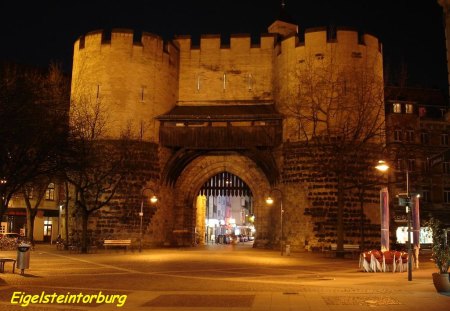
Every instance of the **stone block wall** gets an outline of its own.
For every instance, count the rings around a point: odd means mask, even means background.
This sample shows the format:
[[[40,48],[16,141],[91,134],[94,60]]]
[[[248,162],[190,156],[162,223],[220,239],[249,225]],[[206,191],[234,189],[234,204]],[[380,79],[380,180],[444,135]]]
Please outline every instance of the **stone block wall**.
[[[149,187],[156,192],[159,190],[159,176],[160,170],[157,144],[140,141],[130,142],[129,151],[130,157],[127,159],[122,171],[123,177],[116,191],[115,195],[108,205],[93,213],[89,220],[88,228],[89,232],[89,236],[92,244],[96,244],[105,239],[131,239],[132,243],[136,245],[139,237],[140,225],[140,219],[139,215],[141,202],[141,194],[143,189]],[[158,208],[158,205],[154,206],[150,203],[151,191],[147,189],[144,193],[143,231],[146,238],[151,228],[149,226]],[[75,240],[81,237],[81,221],[71,203],[70,236]]]

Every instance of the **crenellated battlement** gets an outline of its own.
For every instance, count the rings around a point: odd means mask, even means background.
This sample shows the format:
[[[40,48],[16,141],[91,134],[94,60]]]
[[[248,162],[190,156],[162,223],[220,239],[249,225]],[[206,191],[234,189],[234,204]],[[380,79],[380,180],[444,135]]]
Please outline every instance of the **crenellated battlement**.
[[[185,51],[190,50],[198,50],[211,52],[215,50],[226,49],[238,49],[243,50],[252,48],[255,49],[275,49],[278,43],[285,49],[294,48],[301,46],[306,47],[324,47],[328,44],[332,43],[356,49],[358,47],[372,48],[381,52],[382,48],[381,42],[374,36],[370,34],[361,34],[356,29],[349,27],[338,27],[336,31],[332,33],[325,27],[318,27],[314,28],[309,28],[305,30],[301,40],[298,35],[293,35],[277,42],[277,35],[272,33],[266,34],[261,34],[259,43],[253,43],[250,34],[232,34],[228,40],[224,40],[220,34],[204,34],[200,36],[200,45],[195,45],[190,35],[184,35],[176,36],[174,40],[179,45],[181,50]]]
[[[363,47],[371,49],[382,53],[382,45],[378,38],[370,34],[361,34],[356,29],[349,27],[340,27],[334,32],[329,31],[326,27],[317,27],[315,28],[310,28],[306,29],[301,39],[297,36],[291,36],[285,39],[281,42],[281,46],[285,49],[301,47],[314,48],[324,48],[329,44],[339,45],[348,49],[352,49],[357,50]]]
[[[222,38],[220,34],[202,34],[200,37],[200,45],[194,45],[191,35],[180,35],[175,37],[174,41],[180,45],[180,49],[185,51],[190,49],[195,50],[206,50],[210,51],[224,49],[233,49],[231,50],[240,49],[256,49],[260,48],[264,49],[273,48],[276,42],[276,34],[261,34],[259,42],[254,42],[250,34],[243,33],[245,34],[231,34],[229,40]]]
[[[147,32],[143,32],[138,38],[132,29],[113,29],[110,33],[103,30],[95,30],[79,37],[74,44],[74,52],[83,50],[88,51],[101,51],[108,47],[111,50],[137,50],[141,49],[142,53],[155,53],[159,52],[168,54],[172,56],[177,56],[178,48],[174,45],[172,41],[165,42],[160,36]]]

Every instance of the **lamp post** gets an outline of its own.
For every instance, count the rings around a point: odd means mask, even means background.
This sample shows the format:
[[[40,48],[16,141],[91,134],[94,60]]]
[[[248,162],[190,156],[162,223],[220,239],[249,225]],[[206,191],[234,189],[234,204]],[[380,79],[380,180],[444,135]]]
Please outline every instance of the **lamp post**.
[[[152,193],[152,197],[150,198],[150,202],[153,204],[157,202],[159,200],[158,199],[154,193],[153,189],[149,188],[143,188],[141,192],[141,203],[139,216],[140,218],[140,224],[139,243],[139,252],[143,251],[142,250],[142,239],[143,235],[142,231],[143,223],[143,215],[144,197],[144,193],[146,190],[150,190]]]
[[[409,191],[409,172],[407,168],[406,171],[406,202],[405,207],[406,205],[407,221],[407,231],[408,237],[407,241],[408,245],[408,281],[412,281],[412,261],[411,232],[412,232],[411,227],[411,199]]]
[[[278,191],[280,194],[280,246],[281,256],[283,256],[283,212],[284,214],[283,205],[283,195],[282,191],[277,188],[273,188],[271,191],[271,193],[275,191]],[[270,205],[272,205],[274,201],[272,197],[270,196],[266,198],[266,203]]]
[[[409,171],[407,167],[405,171],[406,177],[406,193],[404,199],[405,199],[405,203],[407,218],[407,235],[408,235],[407,239],[408,261],[408,281],[412,281],[412,262],[411,231],[412,233],[411,226],[411,198],[409,188]],[[389,168],[385,161],[379,161],[376,169],[384,172],[388,170]]]

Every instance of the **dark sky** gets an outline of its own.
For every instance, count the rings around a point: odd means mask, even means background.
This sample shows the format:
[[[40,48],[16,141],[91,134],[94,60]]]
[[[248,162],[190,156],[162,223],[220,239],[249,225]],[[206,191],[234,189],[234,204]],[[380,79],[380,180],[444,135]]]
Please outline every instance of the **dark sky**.
[[[1,31],[0,60],[11,60],[21,63],[45,66],[51,61],[61,62],[69,73],[71,67],[73,42],[81,35],[96,29],[127,28],[155,33],[169,39],[176,34],[191,34],[194,39],[201,34],[212,34],[249,33],[254,36],[267,32],[267,28],[279,14],[280,0],[166,0],[162,1],[144,0],[115,1],[111,0],[71,1],[51,0],[29,1],[3,0],[0,4],[0,27]],[[443,26],[442,10],[435,0],[286,0],[286,9],[299,26],[301,31],[307,28],[321,26],[351,26],[375,35],[383,42],[385,63],[388,67],[393,81],[401,66],[407,68],[409,86],[439,87],[444,89],[447,84],[446,75],[445,38]]]

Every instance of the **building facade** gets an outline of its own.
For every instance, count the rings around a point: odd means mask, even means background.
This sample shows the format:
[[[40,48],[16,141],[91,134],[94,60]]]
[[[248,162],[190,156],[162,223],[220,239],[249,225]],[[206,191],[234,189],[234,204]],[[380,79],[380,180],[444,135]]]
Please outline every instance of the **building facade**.
[[[387,144],[393,169],[389,175],[390,193],[396,194],[405,193],[406,189],[406,172],[408,172],[409,189],[411,193],[420,195],[420,215],[423,226],[430,217],[436,217],[450,227],[449,190],[450,177],[449,172],[449,145],[448,138],[450,127],[446,97],[441,90],[433,89],[386,87],[386,112]],[[393,222],[397,227],[406,225],[406,215],[403,206],[399,206],[399,200],[393,200],[391,217]]]

